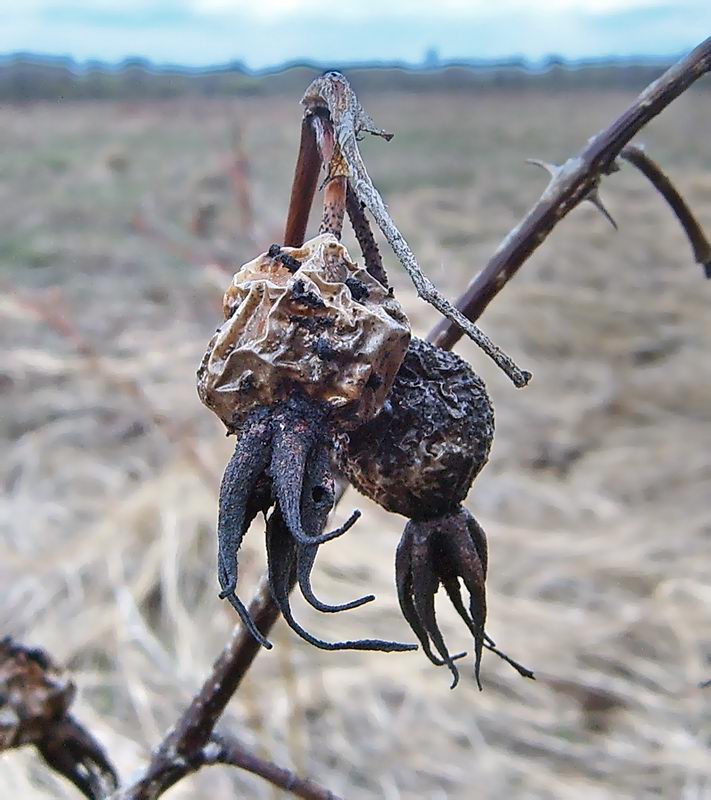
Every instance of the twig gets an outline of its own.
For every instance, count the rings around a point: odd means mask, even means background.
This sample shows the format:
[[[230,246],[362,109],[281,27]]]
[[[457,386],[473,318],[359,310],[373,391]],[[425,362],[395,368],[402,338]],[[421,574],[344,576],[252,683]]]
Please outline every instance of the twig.
[[[346,210],[365,261],[367,271],[385,287],[390,286],[378,246],[367,218],[364,212],[364,207],[349,184],[347,189],[346,202]]]
[[[111,800],[153,800],[182,776],[176,776],[176,767],[185,761],[193,763],[210,741],[215,725],[261,648],[260,643],[239,623],[233,630],[230,639],[213,666],[210,674],[174,727],[169,732],[154,753],[150,763],[142,775],[132,784],[113,795]],[[259,630],[266,636],[278,618],[279,611],[271,596],[266,576],[262,579],[249,608],[249,613]]]
[[[317,143],[323,164],[327,165],[327,173],[323,186],[324,191],[322,219],[318,233],[332,233],[337,239],[341,238],[346,206],[346,198],[348,182],[348,166],[341,152],[330,120],[313,115],[311,122],[315,132]]]
[[[457,302],[457,307],[468,319],[477,320],[491,301],[546,238],[558,222],[590,194],[598,185],[602,176],[614,170],[614,163],[624,147],[641,129],[697,80],[711,69],[711,36],[646,88],[626,111],[608,127],[593,137],[578,155],[568,160],[529,213],[504,239],[486,266],[473,281]],[[461,330],[451,320],[443,320],[432,329],[429,339],[439,346],[450,350],[461,337]]]
[[[130,797],[145,800],[158,797],[169,788],[187,776],[207,766],[220,765],[232,766],[252,773],[263,778],[274,785],[306,800],[341,800],[334,793],[310,780],[301,778],[291,771],[257,755],[235,738],[223,733],[213,734],[205,745],[195,749],[184,755],[176,754],[171,757],[165,753],[160,773],[155,775],[152,781],[135,785],[130,788],[112,795],[110,799]]]
[[[424,275],[411,249],[391,218],[379,193],[370,179],[358,148],[357,137],[363,131],[389,140],[393,136],[376,127],[359,103],[347,80],[340,73],[330,72],[311,83],[302,100],[308,112],[317,113],[328,112],[335,131],[338,144],[349,169],[349,182],[357,196],[367,207],[412,281],[420,297],[433,306],[455,326],[465,333],[505,372],[517,387],[526,386],[532,375],[522,370],[476,326],[451,304],[436,288],[430,279]]]
[[[176,239],[153,223],[149,221],[143,211],[137,210],[131,220],[131,226],[137,232],[152,239],[161,245],[166,252],[179,259],[193,265],[202,266],[209,263],[214,265],[222,272],[231,275],[233,271],[232,266],[226,259],[216,255],[206,256],[195,250],[191,246]]]
[[[666,201],[678,219],[690,243],[695,260],[704,268],[705,276],[711,280],[711,247],[700,225],[684,199],[668,177],[654,160],[649,157],[641,146],[633,145],[628,145],[620,152],[620,157],[633,165],[644,174]]]
[[[300,778],[292,772],[278,766],[267,760],[260,758],[247,749],[237,740],[220,733],[213,736],[213,741],[220,749],[219,763],[232,765],[246,770],[262,777],[271,783],[305,800],[339,800],[338,796],[310,780]]]
[[[302,119],[300,145],[296,164],[284,237],[284,246],[300,247],[304,242],[308,219],[314,196],[316,191],[321,164],[321,159],[317,145],[315,133],[309,117]]]
[[[229,167],[232,188],[239,213],[239,229],[242,236],[250,242],[255,242],[254,223],[254,216],[250,178],[250,167],[246,151],[243,144],[243,137],[241,129],[236,123],[233,128],[232,145],[232,156]]]

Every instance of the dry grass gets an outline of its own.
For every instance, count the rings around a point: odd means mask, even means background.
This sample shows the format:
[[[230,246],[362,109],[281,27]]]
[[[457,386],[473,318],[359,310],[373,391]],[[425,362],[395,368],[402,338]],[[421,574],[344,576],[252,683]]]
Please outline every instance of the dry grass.
[[[711,293],[676,224],[643,179],[627,168],[605,185],[609,208],[622,226],[616,235],[591,207],[577,210],[485,314],[485,329],[536,377],[528,390],[516,391],[476,351],[461,348],[491,384],[499,428],[491,463],[472,491],[469,504],[488,532],[491,550],[490,631],[499,644],[540,673],[538,683],[524,681],[492,657],[485,657],[483,694],[467,672],[458,690],[420,654],[322,653],[278,626],[274,651],[262,654],[223,722],[277,761],[317,778],[350,800],[370,798],[711,798],[709,691],[696,688],[711,671]],[[128,224],[138,206],[209,260],[225,252],[236,265],[256,253],[231,235],[240,225],[224,164],[233,122],[239,120],[251,162],[259,247],[280,238],[301,113],[295,101],[257,100],[240,103],[197,101],[148,106],[58,105],[0,109],[0,276],[13,290],[0,300],[4,357],[0,369],[2,584],[0,630],[46,648],[73,668],[82,691],[77,711],[110,749],[124,774],[136,769],[202,678],[235,619],[217,599],[214,531],[217,483],[230,449],[216,420],[198,404],[194,371],[215,322],[224,277],[178,258]],[[454,296],[542,188],[543,174],[521,162],[529,156],[553,160],[568,156],[624,106],[629,98],[612,92],[578,95],[386,96],[363,98],[377,121],[399,133],[393,143],[366,142],[365,157],[398,222],[433,278]],[[366,513],[349,537],[323,548],[315,583],[324,597],[336,600],[375,590],[379,601],[359,611],[325,617],[296,604],[304,623],[326,637],[410,637],[396,607],[392,556],[402,523],[349,492],[338,515],[358,504]],[[711,229],[711,107],[706,94],[689,93],[642,136]],[[0,759],[1,793],[27,800],[76,796],[24,751]],[[171,790],[170,798],[275,798],[279,794],[253,776],[214,767]],[[101,356],[100,367],[26,306],[39,299],[62,311],[49,287],[58,287],[73,323]],[[208,199],[218,210],[213,241],[192,240],[187,230],[197,205]],[[261,530],[252,530],[243,556],[244,596],[263,567]],[[420,334],[435,320],[397,275],[399,291]],[[454,646],[468,644],[461,626],[443,603],[444,628]],[[151,412],[131,388],[136,379],[154,407]]]

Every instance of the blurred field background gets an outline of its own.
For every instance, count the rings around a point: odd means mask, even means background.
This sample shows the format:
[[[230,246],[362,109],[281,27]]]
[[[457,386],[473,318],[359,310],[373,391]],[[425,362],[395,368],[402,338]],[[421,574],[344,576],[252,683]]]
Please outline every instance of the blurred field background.
[[[627,166],[602,186],[619,233],[588,205],[569,216],[481,319],[484,329],[535,377],[529,388],[517,392],[472,346],[458,348],[486,378],[495,401],[498,429],[491,461],[467,501],[490,537],[489,632],[501,647],[536,671],[538,682],[525,681],[489,653],[484,656],[482,694],[475,687],[470,661],[458,690],[449,691],[449,675],[418,654],[323,653],[307,645],[280,624],[221,723],[264,754],[352,800],[515,798],[711,798],[711,690],[697,687],[711,672],[711,292],[674,218],[643,177]],[[125,776],[138,768],[202,680],[236,620],[232,610],[217,599],[214,534],[218,482],[232,447],[218,422],[197,400],[194,370],[219,319],[220,298],[234,268],[280,239],[298,140],[300,93],[294,95],[134,102],[44,102],[0,107],[0,384],[1,490],[0,631],[45,648],[71,668],[81,692],[75,711],[106,746]],[[541,192],[548,177],[523,159],[563,160],[633,100],[629,90],[429,92],[379,90],[361,97],[378,124],[396,132],[395,140],[362,143],[369,170],[426,271],[451,298],[457,295]],[[321,549],[314,582],[323,598],[336,601],[374,590],[378,601],[360,610],[327,617],[294,600],[300,621],[324,638],[413,638],[396,605],[393,575],[394,552],[403,524],[350,490],[336,513],[341,520],[357,505],[365,515],[349,535]],[[707,90],[686,93],[639,137],[681,188],[707,229],[711,230],[711,106]],[[0,757],[1,795],[29,800],[77,797],[28,750]],[[233,769],[209,768],[166,793],[171,798],[284,797],[264,781]],[[424,336],[435,320],[384,248],[392,279],[418,333]],[[255,522],[242,553],[240,594],[247,599],[264,565],[262,529]],[[440,613],[451,650],[470,648],[468,636],[445,601]]]

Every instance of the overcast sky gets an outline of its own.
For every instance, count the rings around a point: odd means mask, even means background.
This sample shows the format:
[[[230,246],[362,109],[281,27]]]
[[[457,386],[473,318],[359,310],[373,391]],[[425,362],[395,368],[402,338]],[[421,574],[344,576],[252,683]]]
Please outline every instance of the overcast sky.
[[[203,66],[239,60],[256,69],[296,59],[314,60],[325,65],[359,61],[393,61],[420,62],[428,49],[435,48],[442,59],[527,57],[536,60],[552,53],[570,58],[642,55],[677,55],[711,34],[711,0],[93,0],[91,0],[0,0],[0,53],[26,51],[116,62],[130,56],[143,56],[155,62]]]

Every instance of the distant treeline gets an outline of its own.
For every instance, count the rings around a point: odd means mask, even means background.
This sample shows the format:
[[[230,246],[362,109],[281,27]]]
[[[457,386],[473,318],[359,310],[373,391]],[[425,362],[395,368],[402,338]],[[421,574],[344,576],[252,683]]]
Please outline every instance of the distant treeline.
[[[311,65],[288,65],[278,71],[254,73],[237,64],[212,69],[198,70],[153,66],[148,61],[133,59],[115,67],[99,64],[78,65],[71,60],[26,56],[0,57],[0,101],[11,102],[93,99],[124,100],[160,99],[186,96],[297,95],[324,69]],[[541,67],[531,71],[524,63],[515,61],[492,65],[472,62],[454,63],[426,69],[394,66],[360,66],[342,67],[359,92],[393,90],[413,91],[544,88],[553,90],[618,87],[637,90],[655,79],[667,65],[663,63],[598,62],[572,65],[556,59],[550,59]]]

